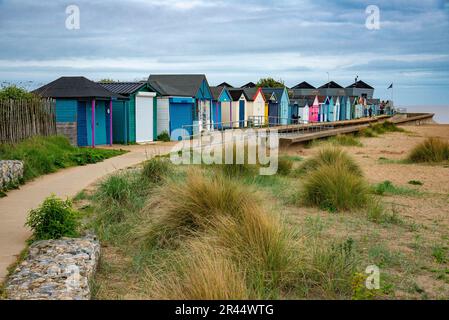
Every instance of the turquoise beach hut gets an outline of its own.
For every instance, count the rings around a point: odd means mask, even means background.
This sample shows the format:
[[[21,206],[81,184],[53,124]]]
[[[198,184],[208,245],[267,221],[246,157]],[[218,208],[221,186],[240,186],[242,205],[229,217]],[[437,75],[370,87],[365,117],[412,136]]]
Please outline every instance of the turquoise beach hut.
[[[211,93],[213,98],[212,107],[212,117],[213,127],[217,129],[222,129],[223,125],[222,116],[222,112],[228,112],[231,118],[232,108],[232,98],[228,90],[224,87],[210,87]]]
[[[56,99],[56,118],[58,134],[66,135],[73,145],[94,147],[98,145],[112,144],[113,140],[113,104],[124,106],[126,99],[124,96],[111,92],[100,85],[83,77],[62,77],[33,91],[36,94],[42,97]]]

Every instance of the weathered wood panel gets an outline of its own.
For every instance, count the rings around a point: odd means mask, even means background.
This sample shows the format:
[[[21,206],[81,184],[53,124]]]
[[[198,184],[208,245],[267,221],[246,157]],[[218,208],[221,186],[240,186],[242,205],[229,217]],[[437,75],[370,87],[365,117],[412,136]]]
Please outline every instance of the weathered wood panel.
[[[34,98],[36,99],[16,100],[0,100],[0,143],[16,143],[28,138],[35,136],[47,136],[56,134],[55,101],[46,99]]]

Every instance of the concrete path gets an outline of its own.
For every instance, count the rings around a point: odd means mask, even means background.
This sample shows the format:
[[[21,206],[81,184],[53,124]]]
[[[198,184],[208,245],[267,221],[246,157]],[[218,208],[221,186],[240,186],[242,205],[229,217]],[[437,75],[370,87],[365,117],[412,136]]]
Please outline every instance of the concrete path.
[[[53,194],[61,198],[72,197],[85,188],[100,178],[117,170],[138,164],[158,154],[163,154],[168,153],[173,145],[173,143],[161,144],[138,146],[115,146],[115,148],[120,148],[129,150],[130,152],[121,156],[109,159],[103,162],[82,167],[75,167],[62,170],[55,173],[40,177],[33,181],[27,183],[18,190],[13,190],[7,193],[7,197],[0,198],[0,284],[4,281],[7,271],[8,266],[15,262],[19,254],[25,246],[25,241],[30,237],[31,233],[24,225],[29,211],[39,206],[45,198]]]

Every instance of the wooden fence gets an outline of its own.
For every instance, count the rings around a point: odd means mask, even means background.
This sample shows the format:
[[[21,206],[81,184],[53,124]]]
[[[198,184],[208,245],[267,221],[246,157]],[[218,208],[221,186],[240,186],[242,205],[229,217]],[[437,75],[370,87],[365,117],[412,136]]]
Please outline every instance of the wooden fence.
[[[36,98],[31,99],[17,100],[0,100],[0,143],[16,143],[33,136],[47,136],[56,134],[55,100]]]

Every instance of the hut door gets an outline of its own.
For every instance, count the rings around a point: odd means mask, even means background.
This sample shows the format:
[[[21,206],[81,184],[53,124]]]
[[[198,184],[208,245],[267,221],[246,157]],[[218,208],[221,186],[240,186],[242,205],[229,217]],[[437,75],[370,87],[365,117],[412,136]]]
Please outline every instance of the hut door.
[[[136,142],[141,143],[150,142],[154,140],[153,135],[153,97],[141,96],[136,96]]]

